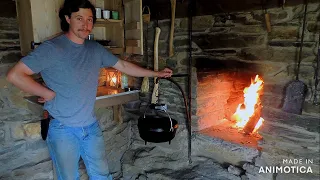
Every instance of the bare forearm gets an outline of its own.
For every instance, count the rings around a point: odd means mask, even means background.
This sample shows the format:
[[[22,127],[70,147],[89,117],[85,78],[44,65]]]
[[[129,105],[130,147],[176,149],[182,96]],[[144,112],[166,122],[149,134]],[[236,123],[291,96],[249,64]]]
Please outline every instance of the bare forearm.
[[[153,77],[158,76],[158,72],[156,72],[152,70],[146,69],[136,65],[127,61],[121,61],[118,63],[121,63],[119,67],[122,67],[119,70],[131,76],[140,77]]]
[[[53,92],[51,90],[36,82],[31,76],[19,74],[8,74],[7,80],[23,91],[28,93],[42,97],[47,97],[48,95],[49,94]]]

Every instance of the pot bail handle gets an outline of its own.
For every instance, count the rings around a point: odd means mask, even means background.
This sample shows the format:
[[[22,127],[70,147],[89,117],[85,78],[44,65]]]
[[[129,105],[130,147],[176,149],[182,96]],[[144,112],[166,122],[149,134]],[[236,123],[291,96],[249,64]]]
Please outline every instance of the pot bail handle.
[[[173,125],[171,117],[164,107],[160,105],[158,105],[162,108],[157,110],[165,112],[168,116],[170,121],[170,131],[171,131],[175,130],[173,129]],[[157,104],[150,104],[149,107],[148,105],[146,109],[145,109],[143,118],[145,118],[145,115],[148,109],[152,106],[154,107],[154,110],[156,105]]]

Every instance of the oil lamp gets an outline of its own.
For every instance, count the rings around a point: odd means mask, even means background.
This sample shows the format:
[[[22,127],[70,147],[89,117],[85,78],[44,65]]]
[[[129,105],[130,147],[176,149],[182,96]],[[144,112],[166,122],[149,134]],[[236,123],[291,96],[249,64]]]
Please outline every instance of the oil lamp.
[[[121,72],[113,68],[106,68],[106,86],[109,87],[119,88],[121,84]]]

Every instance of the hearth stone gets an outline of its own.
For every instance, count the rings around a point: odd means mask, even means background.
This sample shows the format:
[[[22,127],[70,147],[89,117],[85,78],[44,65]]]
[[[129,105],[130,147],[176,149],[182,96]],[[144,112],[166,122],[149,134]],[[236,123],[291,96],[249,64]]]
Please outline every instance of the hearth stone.
[[[195,138],[193,140],[193,154],[195,154],[201,156],[206,156],[211,157],[217,161],[224,164],[230,164],[240,166],[242,166],[244,162],[253,162],[255,158],[259,156],[259,151],[255,148],[230,142],[219,138],[205,135],[199,132],[198,132],[194,134]]]
[[[134,140],[130,147],[124,154],[121,160],[122,166],[123,178],[128,179],[166,179],[170,180],[179,179],[219,180],[240,180],[246,177],[244,174],[244,170],[241,168],[244,162],[253,162],[256,157],[259,156],[259,151],[255,149],[228,142],[212,137],[206,136],[197,132],[193,132],[192,141],[192,163],[189,164],[187,156],[187,131],[184,125],[180,125],[176,136],[172,141],[170,145],[167,143],[148,143],[146,146],[139,136],[137,129],[136,124],[133,124],[132,129],[132,139]],[[230,164],[234,167],[231,173],[227,170]]]
[[[231,164],[228,168],[228,172],[237,176],[241,175],[241,173],[242,175],[244,171],[243,170],[243,169],[236,167],[232,165]]]

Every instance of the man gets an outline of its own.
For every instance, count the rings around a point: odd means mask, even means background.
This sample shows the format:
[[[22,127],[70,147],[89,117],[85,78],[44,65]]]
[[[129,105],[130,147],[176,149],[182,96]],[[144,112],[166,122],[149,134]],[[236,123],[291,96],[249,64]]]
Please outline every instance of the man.
[[[7,77],[8,81],[24,91],[41,97],[39,101],[44,102],[44,107],[50,114],[53,118],[50,123],[47,140],[49,151],[55,167],[57,176],[59,180],[73,180],[79,178],[78,171],[78,163],[80,155],[84,161],[88,173],[91,179],[95,180],[106,179],[112,179],[108,169],[106,158],[105,146],[101,130],[94,114],[94,106],[98,81],[99,71],[100,67],[112,67],[131,76],[144,77],[144,76],[171,77],[172,71],[167,68],[159,72],[156,72],[142,68],[126,61],[117,58],[96,42],[87,40],[86,39],[91,31],[96,20],[94,6],[87,0],[69,0],[64,2],[64,7],[60,10],[59,15],[61,22],[61,29],[66,33],[43,43],[27,56],[21,59],[8,73]],[[30,75],[40,72],[47,87],[43,86],[32,79]]]

